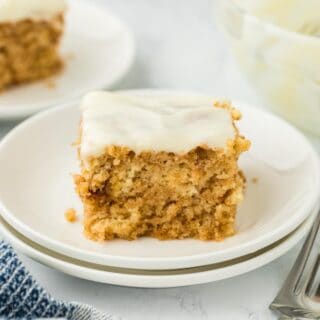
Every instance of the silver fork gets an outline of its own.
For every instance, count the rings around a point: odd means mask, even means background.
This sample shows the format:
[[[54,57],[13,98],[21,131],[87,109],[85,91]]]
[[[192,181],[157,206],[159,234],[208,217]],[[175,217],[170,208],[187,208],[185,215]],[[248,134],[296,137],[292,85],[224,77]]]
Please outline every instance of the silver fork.
[[[320,242],[320,234],[319,230],[320,224],[320,209],[314,223],[300,252],[282,288],[270,306],[271,309],[277,311],[281,314],[281,319],[313,319],[320,320],[320,286],[317,277],[319,280],[320,250],[319,246]]]

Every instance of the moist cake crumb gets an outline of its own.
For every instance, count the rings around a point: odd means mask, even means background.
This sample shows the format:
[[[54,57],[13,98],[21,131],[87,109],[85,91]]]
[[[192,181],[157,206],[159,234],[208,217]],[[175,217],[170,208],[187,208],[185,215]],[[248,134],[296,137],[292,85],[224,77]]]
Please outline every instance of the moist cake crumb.
[[[57,84],[56,83],[53,79],[50,78],[48,79],[44,82],[45,86],[49,89],[53,89],[56,88]]]
[[[259,182],[259,178],[257,177],[253,177],[251,180],[253,184],[257,184]]]
[[[76,189],[84,205],[84,232],[87,237],[94,240],[110,240],[116,238],[131,240],[144,236],[154,237],[160,239],[180,239],[189,238],[219,241],[235,233],[235,220],[237,207],[243,198],[245,178],[237,163],[240,154],[248,150],[251,143],[241,135],[234,124],[242,115],[227,102],[204,101],[195,99],[168,99],[160,102],[155,99],[138,99],[113,93],[102,92],[91,94],[84,98],[78,152],[82,171],[74,177]]]
[[[13,86],[38,80],[47,78],[60,72],[63,68],[63,62],[59,52],[59,47],[64,28],[64,18],[65,4],[64,0],[12,0],[1,3],[0,19],[0,92]]]
[[[68,222],[72,223],[76,221],[77,219],[77,214],[75,210],[76,209],[70,208],[66,210],[64,214],[65,216],[65,218]]]

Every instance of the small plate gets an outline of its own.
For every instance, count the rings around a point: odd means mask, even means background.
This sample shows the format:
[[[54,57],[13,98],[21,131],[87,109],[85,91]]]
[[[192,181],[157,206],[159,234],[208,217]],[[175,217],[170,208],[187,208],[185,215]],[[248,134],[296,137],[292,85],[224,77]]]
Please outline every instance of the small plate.
[[[281,239],[298,227],[316,206],[318,198],[320,170],[318,156],[303,135],[284,121],[270,114],[242,103],[234,103],[243,112],[243,119],[240,123],[241,132],[252,141],[252,147],[249,152],[241,157],[240,164],[248,180],[245,198],[237,216],[237,234],[221,242],[207,242],[192,240],[161,241],[145,237],[135,241],[115,240],[101,243],[90,241],[83,236],[81,221],[72,224],[65,221],[63,212],[68,208],[73,207],[81,214],[82,208],[78,197],[75,193],[71,174],[79,171],[75,148],[71,145],[77,138],[80,115],[78,106],[74,105],[60,107],[48,110],[29,119],[9,133],[0,143],[0,210],[3,217],[19,232],[41,245],[62,254],[84,261],[116,267],[144,269],[173,269],[193,267],[226,261],[255,252]],[[135,94],[146,94],[154,96],[174,95],[193,96],[187,93],[156,91],[140,91]],[[255,176],[259,179],[258,183],[251,182]]]
[[[240,275],[256,269],[276,259],[284,254],[297,244],[307,232],[314,220],[315,212],[295,230],[284,238],[271,245],[253,254],[238,258],[233,260],[201,267],[167,271],[156,271],[116,268],[83,262],[57,253],[39,245],[22,235],[0,218],[0,234],[12,244],[14,248],[35,260],[43,264],[67,274],[88,280],[122,286],[149,288],[166,288],[193,285],[207,283],[225,279]]]
[[[66,65],[62,73],[50,79],[13,88],[0,94],[0,119],[15,119],[22,118],[49,107],[65,104],[78,98],[88,91],[112,86],[126,74],[133,62],[135,51],[134,37],[127,26],[105,8],[98,6],[90,0],[69,0],[66,18],[66,28],[61,49]]]

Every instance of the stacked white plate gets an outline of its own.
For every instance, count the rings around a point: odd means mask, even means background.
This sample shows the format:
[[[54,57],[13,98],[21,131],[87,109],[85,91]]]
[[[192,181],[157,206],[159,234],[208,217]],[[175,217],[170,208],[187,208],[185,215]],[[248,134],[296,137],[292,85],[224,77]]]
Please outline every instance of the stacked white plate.
[[[268,113],[242,103],[234,102],[244,116],[239,125],[241,132],[253,142],[249,152],[241,157],[240,165],[247,178],[247,188],[244,202],[239,209],[237,223],[237,234],[221,242],[205,242],[194,240],[160,241],[146,237],[132,242],[120,240],[99,243],[88,240],[82,234],[81,219],[72,224],[65,221],[64,213],[67,208],[75,207],[81,216],[81,204],[74,190],[71,174],[79,171],[75,148],[71,146],[77,137],[80,112],[76,104],[54,108],[32,117],[11,131],[0,143],[0,210],[2,215],[0,232],[18,250],[40,262],[74,276],[96,281],[120,285],[142,287],[163,287],[182,286],[219,280],[241,274],[259,267],[277,258],[289,250],[306,234],[312,223],[314,214],[318,208],[318,193],[320,189],[320,173],[319,158],[304,136],[284,121]],[[190,93],[145,90],[130,92],[139,95],[195,95]]]

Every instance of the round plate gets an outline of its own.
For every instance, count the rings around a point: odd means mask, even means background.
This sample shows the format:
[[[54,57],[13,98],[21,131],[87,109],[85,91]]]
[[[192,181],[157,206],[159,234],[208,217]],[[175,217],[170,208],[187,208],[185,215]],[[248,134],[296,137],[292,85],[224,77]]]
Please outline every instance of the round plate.
[[[239,210],[237,217],[237,234],[220,242],[189,240],[161,241],[146,237],[135,241],[115,240],[101,243],[88,240],[83,236],[81,221],[72,224],[65,221],[64,213],[67,208],[73,207],[81,214],[81,203],[75,192],[71,174],[79,171],[75,148],[71,145],[77,138],[80,115],[79,108],[75,105],[65,106],[48,110],[29,119],[9,133],[0,143],[0,210],[5,220],[21,233],[39,244],[57,252],[81,260],[116,267],[146,269],[171,269],[186,268],[211,264],[236,258],[259,250],[279,240],[298,227],[316,205],[318,197],[320,170],[318,156],[304,137],[296,129],[277,117],[241,103],[234,103],[244,114],[239,126],[242,133],[252,141],[252,147],[248,153],[241,157],[240,166],[244,171],[248,181],[245,199]],[[140,94],[161,95],[170,94],[162,91],[140,91]],[[254,177],[258,178],[258,183],[251,182]],[[176,95],[180,93],[170,92]]]
[[[274,260],[284,254],[300,241],[309,229],[314,219],[315,214],[313,214],[295,230],[284,238],[270,246],[259,251],[254,254],[249,255],[229,261],[202,267],[168,271],[154,271],[116,268],[83,262],[51,251],[37,244],[19,233],[0,218],[0,232],[16,249],[37,261],[67,274],[88,280],[122,286],[150,288],[166,288],[201,284],[229,278],[254,270]]]
[[[116,17],[104,7],[100,7],[89,0],[69,0],[66,16],[66,27],[61,49],[66,65],[62,73],[53,78],[13,88],[0,94],[0,119],[12,119],[25,117],[46,108],[67,103],[78,98],[88,91],[113,86],[128,71],[133,61],[135,50],[134,40],[131,31]]]

